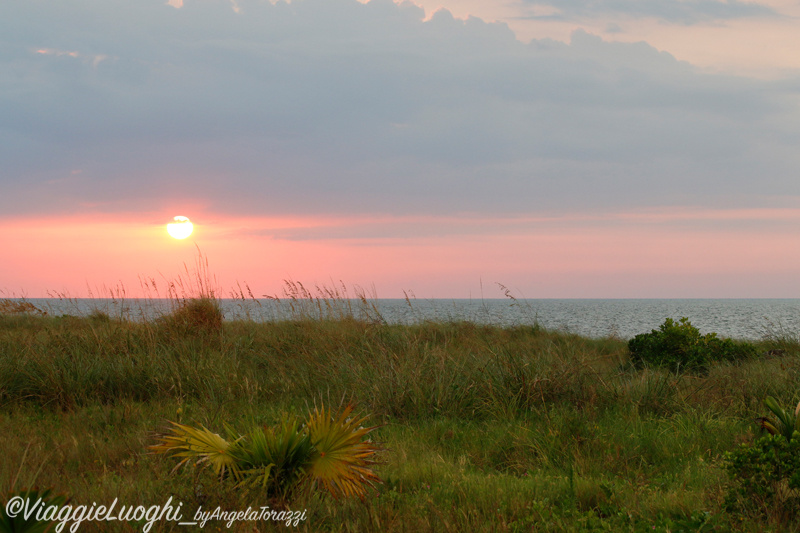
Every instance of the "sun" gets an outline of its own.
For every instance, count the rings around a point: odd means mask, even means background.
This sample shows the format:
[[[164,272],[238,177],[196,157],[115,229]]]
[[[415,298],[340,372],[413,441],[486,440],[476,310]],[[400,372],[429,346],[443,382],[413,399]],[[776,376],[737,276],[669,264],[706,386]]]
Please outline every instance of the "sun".
[[[193,225],[187,217],[181,216],[175,216],[172,222],[167,224],[167,230],[170,236],[176,239],[184,239],[190,236],[193,231]]]

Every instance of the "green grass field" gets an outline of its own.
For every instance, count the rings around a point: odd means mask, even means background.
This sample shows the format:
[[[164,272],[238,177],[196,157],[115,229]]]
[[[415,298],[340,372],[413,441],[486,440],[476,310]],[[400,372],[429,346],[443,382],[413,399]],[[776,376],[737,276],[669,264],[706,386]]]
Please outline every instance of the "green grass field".
[[[144,323],[113,319],[99,312],[87,317],[34,316],[31,312],[0,313],[0,489],[4,492],[35,486],[68,496],[72,505],[109,505],[116,497],[122,505],[161,505],[170,497],[183,503],[183,516],[192,516],[196,508],[234,510],[273,504],[306,511],[306,519],[291,529],[306,531],[800,531],[800,527],[780,505],[757,512],[729,512],[723,506],[730,482],[723,455],[758,436],[756,418],[769,414],[762,403],[769,394],[792,406],[800,399],[800,352],[796,338],[766,339],[757,344],[761,356],[739,364],[715,363],[704,376],[631,366],[626,342],[618,339],[590,339],[531,326],[504,328],[463,323],[423,323],[401,327],[342,315],[334,320],[304,317],[267,323],[217,321],[211,300],[178,308],[174,314]],[[203,426],[224,435],[226,424],[243,435],[252,425],[275,425],[285,412],[304,416],[317,404],[336,406],[349,401],[378,428],[371,435],[386,448],[376,469],[383,482],[365,499],[336,499],[319,491],[308,491],[283,504],[268,501],[256,491],[236,488],[231,480],[219,480],[209,469],[188,467],[173,472],[176,459],[147,452],[170,421]],[[82,523],[79,531],[141,531],[143,523]],[[229,531],[284,530],[286,526],[272,522],[235,522]],[[164,521],[155,524],[154,531],[193,531],[197,528]],[[227,530],[223,522],[209,522],[203,530]]]

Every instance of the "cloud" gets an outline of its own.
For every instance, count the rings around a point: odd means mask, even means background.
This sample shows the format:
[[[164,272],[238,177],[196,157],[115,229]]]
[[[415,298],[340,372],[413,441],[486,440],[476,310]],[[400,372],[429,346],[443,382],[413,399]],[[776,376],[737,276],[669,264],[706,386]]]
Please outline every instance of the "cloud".
[[[455,216],[361,216],[355,217],[291,219],[257,218],[219,222],[229,226],[214,237],[220,240],[262,238],[293,241],[346,241],[350,243],[369,244],[395,242],[412,242],[419,239],[497,238],[501,236],[554,235],[583,231],[604,232],[620,228],[650,229],[663,232],[667,228],[679,234],[715,232],[770,235],[793,234],[792,226],[800,221],[800,208],[742,209],[701,209],[684,207],[640,210],[610,213],[567,213],[545,216],[528,215],[522,216],[485,216],[478,214]]]
[[[526,18],[545,20],[583,20],[601,17],[619,17],[636,19],[651,18],[667,23],[687,25],[713,23],[736,19],[758,17],[780,17],[779,13],[767,5],[755,2],[743,2],[736,0],[652,0],[645,1],[637,0],[522,0],[519,2],[533,13]]]
[[[505,25],[455,17],[442,10],[428,18],[420,7],[383,0],[295,0],[291,3],[239,0],[235,11],[228,0],[186,1],[178,10],[160,0],[78,0],[67,3],[7,0],[0,7],[0,124],[0,210],[6,213],[153,210],[182,198],[221,213],[277,213],[504,214],[667,205],[740,205],[800,194],[797,169],[798,111],[790,104],[796,85],[703,74],[644,43],[609,43],[579,30],[568,44],[544,40],[521,44]]]

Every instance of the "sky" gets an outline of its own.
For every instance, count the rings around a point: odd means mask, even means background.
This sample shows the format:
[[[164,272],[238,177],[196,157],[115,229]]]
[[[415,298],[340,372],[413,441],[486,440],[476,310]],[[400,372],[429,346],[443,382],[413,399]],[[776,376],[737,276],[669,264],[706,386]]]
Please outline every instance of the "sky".
[[[267,0],[3,0],[0,13],[0,296],[102,296],[117,290],[134,297],[192,272],[201,255],[222,297],[244,285],[256,296],[279,294],[284,281],[369,288],[379,297],[502,298],[500,283],[525,298],[800,298],[800,3],[795,1],[687,0],[301,0],[271,2]],[[176,215],[188,216],[196,226],[191,237],[180,242],[167,235],[166,225]]]

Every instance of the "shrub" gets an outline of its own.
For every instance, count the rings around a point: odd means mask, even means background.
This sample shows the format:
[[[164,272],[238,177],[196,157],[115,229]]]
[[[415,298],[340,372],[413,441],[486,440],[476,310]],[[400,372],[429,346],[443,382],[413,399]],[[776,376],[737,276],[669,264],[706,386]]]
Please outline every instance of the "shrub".
[[[376,463],[375,457],[383,448],[364,438],[376,427],[361,427],[366,418],[351,416],[353,406],[347,406],[334,416],[326,408],[315,409],[304,423],[293,417],[286,417],[277,428],[255,428],[246,436],[237,436],[228,429],[229,441],[204,427],[194,428],[172,422],[171,434],[163,435],[159,443],[150,447],[155,453],[171,454],[181,459],[175,469],[193,460],[209,467],[221,478],[230,477],[236,480],[238,487],[260,488],[269,497],[288,500],[300,489],[314,487],[325,490],[334,496],[356,496],[363,499],[368,487],[380,482],[372,467]]]
[[[651,366],[668,368],[676,373],[682,370],[697,372],[706,372],[711,361],[734,361],[754,356],[757,350],[752,344],[744,342],[738,343],[728,339],[719,339],[714,332],[704,335],[684,317],[677,323],[669,318],[656,330],[635,336],[628,344],[632,362],[638,367]]]
[[[794,515],[800,502],[800,439],[787,440],[781,435],[766,435],[749,444],[743,444],[738,448],[726,454],[726,468],[734,483],[728,495],[727,504],[729,508],[760,511],[767,514]]]
[[[744,444],[732,452],[726,454],[726,469],[733,479],[734,485],[727,498],[727,505],[733,509],[739,508],[755,510],[782,518],[792,519],[797,513],[797,509],[800,502],[800,431],[800,403],[794,413],[785,409],[772,397],[767,397],[764,403],[776,415],[777,421],[766,418],[759,419],[762,428],[768,431],[769,435],[763,436],[751,444]]]

